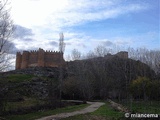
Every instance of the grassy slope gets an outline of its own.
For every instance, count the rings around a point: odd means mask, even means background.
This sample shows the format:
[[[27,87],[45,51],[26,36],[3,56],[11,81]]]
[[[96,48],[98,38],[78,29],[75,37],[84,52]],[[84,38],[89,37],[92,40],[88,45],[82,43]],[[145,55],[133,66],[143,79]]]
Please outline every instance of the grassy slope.
[[[20,108],[24,107],[22,108],[26,108],[37,105],[43,105],[45,102],[43,100],[39,100],[34,98],[28,98],[26,97],[24,101],[14,102],[7,102],[6,106],[6,110],[22,109]]]
[[[30,81],[32,77],[33,79],[34,75],[22,74],[12,74],[8,76],[7,75],[7,79],[6,77],[7,81],[11,82],[20,83],[18,82]]]
[[[21,115],[17,115],[7,116],[6,119],[9,120],[33,120],[37,118],[41,118],[42,117],[56,114],[61,113],[72,112],[73,111],[82,109],[88,106],[88,104],[80,104],[82,105],[71,106],[63,108],[60,108],[52,110],[40,111],[32,113]]]
[[[79,115],[63,119],[61,120],[107,120],[118,119],[122,118],[123,120],[124,113],[119,112],[112,109],[107,101],[106,104],[102,106],[97,110],[95,112],[83,115]]]
[[[105,102],[107,103],[99,108],[99,109],[92,113],[83,115],[79,115],[63,119],[61,120],[123,120],[123,119],[125,120],[124,113],[113,110],[110,106],[108,102]],[[138,113],[155,113],[153,114],[157,113],[160,114],[160,101],[154,101],[150,102],[138,101],[140,102],[134,101],[132,107],[134,112],[135,110]],[[122,105],[126,105],[126,106],[128,105],[124,104]]]
[[[20,95],[25,92],[25,89],[23,87],[19,86],[17,87],[13,88],[15,87],[9,89],[9,92],[7,93],[7,97],[11,95],[11,97],[7,99],[12,99],[16,98],[17,94],[17,91],[22,93],[17,95],[20,96],[24,98],[26,100],[22,101],[12,102],[7,102],[5,108],[5,110],[12,110],[24,107],[28,107],[33,106],[39,103],[40,101],[41,103],[41,101],[34,99],[36,98],[25,97],[25,95]],[[4,85],[4,86],[6,85],[11,86],[18,85],[20,83],[24,82],[31,81],[33,77],[35,77],[34,75],[20,74],[11,74],[7,76],[0,80],[0,84]]]
[[[89,105],[85,104],[82,104],[82,105],[71,106],[64,108],[59,108],[54,110],[40,111],[32,113],[21,115],[15,115],[7,116],[6,119],[9,120],[33,120],[37,118],[43,117],[44,116],[53,115],[59,113],[66,112],[70,112],[81,109]],[[42,101],[32,98],[25,96],[24,95],[25,100],[24,101],[14,102],[8,102],[6,105],[6,110],[10,110],[15,109],[22,108],[22,105],[24,108],[27,107],[33,106],[39,104],[43,104],[43,101]],[[0,80],[0,83],[5,84],[12,84],[24,82],[31,81],[33,77],[35,77],[34,75],[18,74],[11,74],[9,75],[3,79]],[[19,87],[18,89],[20,89]]]
[[[149,113],[156,114],[160,114],[160,101],[146,101],[148,102],[142,101],[133,101],[132,104],[128,103],[130,104],[122,103],[120,104],[124,104],[122,105],[127,106],[129,109],[130,107],[133,112],[142,113]],[[131,107],[132,105],[132,109]]]
[[[96,111],[90,114],[80,115],[72,117],[70,117],[63,120],[86,120],[90,119],[91,120],[96,118],[99,119],[116,119],[120,118],[124,116],[124,113],[121,113],[117,111],[115,111],[110,107],[108,103],[105,104],[105,105],[101,107]],[[78,109],[81,109],[85,107],[85,106],[81,105],[79,106],[73,106],[65,108],[58,109],[46,111],[41,111],[28,114],[23,115],[19,115],[9,116],[6,118],[9,120],[19,120],[23,119],[26,120],[30,120],[44,116],[51,115],[64,112],[69,112],[74,111]],[[134,101],[132,105],[132,110],[137,112],[144,113],[156,113],[160,114],[160,101],[149,102],[145,102],[141,101],[137,102]],[[17,83],[27,81],[34,77],[33,75],[14,74],[7,77],[7,82],[5,79],[5,84],[6,82],[13,83]],[[14,104],[8,104],[8,110],[10,105],[13,109],[14,106],[13,106],[15,103],[15,109],[17,105],[21,106],[22,104],[25,105],[33,105],[35,102],[37,105],[37,101],[33,100],[25,101],[27,103],[18,103],[14,102]],[[121,104],[128,106],[128,107],[131,105],[127,105],[124,103]],[[2,80],[0,83],[1,83],[4,81]]]

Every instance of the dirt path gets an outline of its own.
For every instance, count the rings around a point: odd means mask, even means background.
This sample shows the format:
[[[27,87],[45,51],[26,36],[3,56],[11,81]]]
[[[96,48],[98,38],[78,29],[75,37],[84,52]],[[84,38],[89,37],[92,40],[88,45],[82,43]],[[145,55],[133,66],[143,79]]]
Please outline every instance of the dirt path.
[[[105,104],[106,103],[98,102],[86,102],[91,105],[81,110],[76,111],[67,113],[62,113],[58,114],[45,117],[38,119],[35,120],[58,120],[62,118],[66,118],[72,116],[79,115],[80,114],[84,114],[92,112],[96,110],[101,106]]]

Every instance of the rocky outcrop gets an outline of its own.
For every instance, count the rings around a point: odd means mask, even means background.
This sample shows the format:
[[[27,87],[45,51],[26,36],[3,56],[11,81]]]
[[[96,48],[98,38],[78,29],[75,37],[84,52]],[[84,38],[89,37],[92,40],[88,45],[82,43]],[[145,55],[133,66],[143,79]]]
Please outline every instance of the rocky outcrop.
[[[9,71],[8,72],[0,73],[0,78],[2,83],[0,87],[0,91],[4,91],[2,92],[5,93],[5,91],[10,92],[8,93],[12,92],[13,97],[10,97],[11,101],[15,101],[19,99],[23,98],[23,96],[32,96],[41,99],[43,99],[47,97],[50,91],[50,87],[53,87],[53,89],[57,88],[58,81],[60,73],[60,69],[59,68],[45,67],[32,67],[34,68],[29,68],[17,70]],[[11,75],[15,75],[13,74],[19,75],[21,76],[22,74],[27,75],[25,74],[32,75],[33,75],[33,77],[29,79],[22,78],[22,81],[15,82],[11,80],[8,80],[8,77]],[[67,75],[66,71],[63,68],[63,77],[66,77]],[[53,84],[52,86],[50,85]]]
[[[30,68],[22,69],[9,71],[7,72],[0,73],[0,75],[16,74],[32,74],[39,77],[43,76],[53,78],[58,78],[59,77],[60,69],[56,67],[32,67]],[[63,74],[65,78],[67,75],[66,71],[67,70],[63,69]]]
[[[49,81],[48,80],[44,80],[40,78],[35,78],[37,77],[34,78],[30,81],[21,83],[21,84],[18,85],[22,88],[23,88],[24,91],[25,89],[25,93],[23,94],[28,94],[30,96],[34,96],[38,98],[43,99],[47,97],[48,95],[48,91],[49,93],[48,89],[48,85]]]

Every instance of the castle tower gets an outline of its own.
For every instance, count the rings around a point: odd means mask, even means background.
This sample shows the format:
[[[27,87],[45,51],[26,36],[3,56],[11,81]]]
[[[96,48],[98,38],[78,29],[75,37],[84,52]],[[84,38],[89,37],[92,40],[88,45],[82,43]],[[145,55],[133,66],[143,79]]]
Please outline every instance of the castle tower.
[[[126,59],[128,58],[128,52],[124,51],[120,51],[122,52],[119,52],[115,55],[121,58]]]
[[[29,56],[29,52],[27,51],[23,51],[22,58],[21,69],[23,69],[28,67]]]
[[[31,67],[60,67],[60,65],[64,66],[65,64],[65,62],[63,58],[63,53],[61,52],[43,51],[45,50],[39,48],[39,50],[37,51],[23,51],[23,53],[17,52],[16,59],[16,64],[15,68],[18,69],[23,69]]]
[[[43,49],[39,48],[38,55],[38,66],[43,67],[45,66],[44,61],[45,51]]]
[[[16,69],[21,69],[22,56],[20,52],[17,52],[16,57]]]

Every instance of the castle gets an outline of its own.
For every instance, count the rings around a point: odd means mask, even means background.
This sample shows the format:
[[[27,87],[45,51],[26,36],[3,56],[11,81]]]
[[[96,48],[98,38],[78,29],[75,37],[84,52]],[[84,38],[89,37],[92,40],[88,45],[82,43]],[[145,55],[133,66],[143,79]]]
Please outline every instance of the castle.
[[[54,52],[50,51],[45,51],[42,49],[40,47],[38,51],[23,51],[23,53],[17,52],[16,57],[16,68],[14,69],[24,69],[30,67],[58,67],[62,64],[63,66],[65,63],[65,62],[63,58],[63,53],[55,51]]]
[[[116,54],[112,55],[109,53],[103,57],[107,58],[110,58],[114,56],[116,56],[123,59],[128,59],[128,52],[124,51],[121,51]]]

